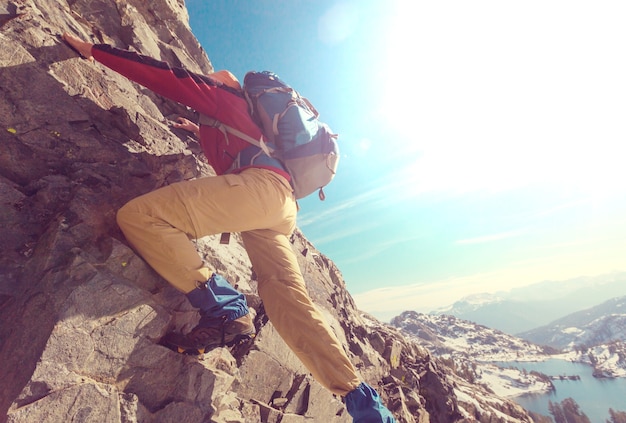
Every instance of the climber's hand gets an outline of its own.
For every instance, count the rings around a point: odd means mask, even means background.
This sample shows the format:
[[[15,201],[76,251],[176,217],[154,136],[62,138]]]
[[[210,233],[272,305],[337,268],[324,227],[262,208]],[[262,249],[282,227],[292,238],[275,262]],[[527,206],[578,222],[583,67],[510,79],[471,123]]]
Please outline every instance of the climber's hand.
[[[172,126],[175,128],[187,130],[187,131],[191,132],[197,136],[198,136],[199,132],[199,127],[195,124],[187,119],[182,117],[178,117],[178,123],[174,123]]]
[[[92,43],[86,42],[66,32],[63,35],[63,39],[75,50],[84,58],[89,60],[93,60],[91,52],[93,45]]]

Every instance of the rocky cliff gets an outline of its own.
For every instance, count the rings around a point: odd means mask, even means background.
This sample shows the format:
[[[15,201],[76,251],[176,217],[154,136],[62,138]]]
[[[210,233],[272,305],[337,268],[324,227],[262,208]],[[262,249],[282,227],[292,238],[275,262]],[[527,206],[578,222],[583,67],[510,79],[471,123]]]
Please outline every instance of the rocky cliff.
[[[115,222],[115,211],[131,198],[175,181],[212,175],[196,142],[183,132],[171,129],[170,122],[179,115],[194,119],[193,113],[140,87],[97,64],[80,59],[59,37],[66,30],[87,39],[134,50],[198,72],[211,73],[211,63],[189,28],[184,0],[13,0],[0,2],[0,249],[0,422],[301,422],[350,422],[342,402],[316,383],[275,332],[256,293],[253,271],[237,235],[225,246],[213,237],[197,240],[198,251],[214,267],[245,292],[254,311],[258,335],[253,344],[212,350],[200,358],[177,354],[157,344],[167,330],[192,327],[196,316],[184,297],[162,280],[128,247]],[[530,421],[525,412],[508,401],[497,398],[488,403],[473,401],[471,391],[485,389],[465,383],[418,345],[404,339],[399,331],[358,312],[337,268],[297,231],[292,238],[312,297],[326,315],[364,379],[377,388],[400,422]]]

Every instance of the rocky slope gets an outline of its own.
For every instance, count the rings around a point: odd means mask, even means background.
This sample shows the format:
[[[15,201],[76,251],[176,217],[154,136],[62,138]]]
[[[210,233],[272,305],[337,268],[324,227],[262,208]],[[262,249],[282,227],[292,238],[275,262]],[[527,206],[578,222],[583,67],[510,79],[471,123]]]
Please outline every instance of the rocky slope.
[[[175,181],[211,175],[212,171],[202,159],[198,145],[184,133],[172,130],[169,123],[179,115],[195,118],[187,109],[157,96],[94,63],[82,60],[58,37],[67,30],[88,39],[134,50],[204,74],[212,71],[211,63],[191,32],[183,0],[58,0],[14,0],[0,4],[0,221],[3,227],[0,249],[0,421],[19,422],[208,422],[350,422],[343,404],[314,381],[274,331],[257,296],[253,273],[239,239],[235,236],[227,247],[213,237],[197,240],[198,249],[207,261],[245,292],[254,311],[258,336],[252,345],[210,351],[200,359],[171,352],[157,343],[169,329],[191,327],[196,317],[184,297],[157,276],[126,244],[115,223],[115,211],[131,198]],[[292,239],[311,294],[337,333],[363,378],[377,388],[400,422],[530,421],[528,415],[514,404],[495,396],[471,397],[474,388],[413,341],[407,340],[397,330],[358,313],[336,266],[297,232]]]

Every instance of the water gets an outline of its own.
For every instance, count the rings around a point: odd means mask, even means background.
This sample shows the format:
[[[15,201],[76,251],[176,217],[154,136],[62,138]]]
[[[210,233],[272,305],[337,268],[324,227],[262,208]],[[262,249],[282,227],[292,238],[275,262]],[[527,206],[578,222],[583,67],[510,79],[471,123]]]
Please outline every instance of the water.
[[[520,362],[494,363],[502,367],[515,367],[521,369],[525,369],[529,372],[533,370],[552,376],[567,375],[565,376],[580,375],[580,380],[553,380],[556,391],[543,394],[527,394],[511,399],[526,409],[544,415],[552,417],[548,408],[549,401],[560,402],[569,397],[574,399],[580,405],[580,410],[586,414],[592,423],[605,423],[609,418],[609,408],[618,411],[626,411],[626,378],[598,379],[592,376],[593,370],[591,366],[558,359],[554,359],[543,362]]]

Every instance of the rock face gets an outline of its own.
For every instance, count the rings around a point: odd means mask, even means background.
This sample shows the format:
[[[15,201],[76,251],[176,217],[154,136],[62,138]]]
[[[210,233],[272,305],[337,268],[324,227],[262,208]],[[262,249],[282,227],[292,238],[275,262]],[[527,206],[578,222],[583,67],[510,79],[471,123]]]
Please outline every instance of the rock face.
[[[59,37],[68,30],[86,39],[131,49],[203,73],[211,73],[212,65],[190,30],[183,0],[13,0],[0,4],[0,221],[3,229],[0,246],[0,422],[301,422],[350,422],[342,402],[317,384],[279,337],[264,313],[249,262],[237,235],[225,247],[214,236],[197,241],[198,250],[208,263],[244,291],[255,314],[258,336],[253,344],[230,349],[216,348],[200,358],[177,354],[157,344],[167,330],[192,327],[197,317],[185,298],[157,276],[127,245],[115,222],[115,211],[131,198],[173,182],[212,175],[195,141],[168,125],[176,116],[196,117],[183,107],[159,97],[99,65],[80,59]],[[468,407],[455,395],[456,376],[417,345],[404,339],[400,332],[358,312],[337,268],[297,231],[292,238],[312,297],[325,314],[364,379],[377,388],[400,422],[530,421],[509,402],[496,398],[499,406],[473,404]]]

